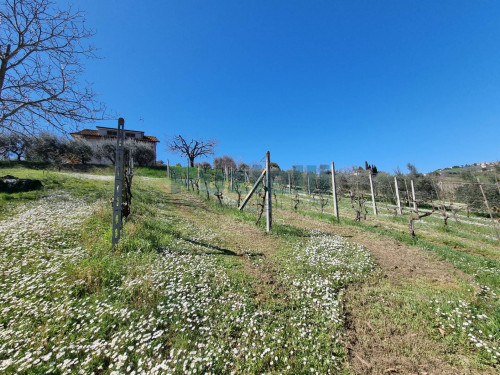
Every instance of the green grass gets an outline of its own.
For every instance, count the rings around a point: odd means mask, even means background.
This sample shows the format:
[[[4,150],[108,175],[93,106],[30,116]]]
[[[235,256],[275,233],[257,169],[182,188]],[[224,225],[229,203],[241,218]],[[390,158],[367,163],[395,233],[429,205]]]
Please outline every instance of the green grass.
[[[265,216],[258,225],[261,237],[276,244],[268,258],[247,255],[256,272],[248,275],[242,256],[228,255],[231,242],[209,226],[197,225],[179,211],[176,194],[168,194],[162,168],[136,168],[131,216],[125,223],[121,242],[114,250],[111,246],[111,208],[112,180],[90,180],[56,172],[18,167],[1,169],[6,173],[43,180],[44,188],[38,191],[0,196],[0,218],[5,228],[16,219],[16,225],[0,233],[0,311],[0,327],[8,332],[0,341],[0,373],[44,373],[50,369],[62,373],[65,361],[75,361],[69,369],[100,373],[123,372],[127,366],[137,371],[153,372],[154,365],[162,364],[176,374],[187,373],[192,363],[198,372],[229,373],[312,373],[343,373],[347,353],[343,343],[342,294],[347,285],[360,285],[375,266],[365,250],[340,238],[310,232],[283,222],[274,222],[272,234],[265,234]],[[444,327],[446,345],[473,358],[472,369],[493,363],[492,357],[485,349],[472,356],[467,353],[469,338],[456,328],[464,323],[463,316],[474,315],[472,327],[487,336],[499,332],[498,304],[493,293],[498,290],[498,276],[491,272],[498,268],[499,263],[420,239],[413,240],[407,234],[344,219],[337,223],[331,215],[309,212],[300,212],[316,219],[359,228],[437,253],[460,269],[475,276],[482,288],[462,284],[456,290],[424,283],[405,284],[396,290],[384,281],[365,293],[371,306],[366,316],[384,316],[399,325],[407,325],[414,330],[421,328],[418,321],[427,321],[424,331],[435,340],[443,339],[437,328]],[[255,223],[255,213],[219,205],[211,198],[208,210],[249,226]],[[271,278],[271,283],[262,283],[258,271]],[[27,355],[41,360],[38,364],[26,360]],[[109,169],[101,168],[101,174],[111,174]],[[486,314],[488,319],[477,318],[477,314]],[[392,222],[401,224],[405,221],[397,218]],[[455,329],[447,324],[455,322]]]

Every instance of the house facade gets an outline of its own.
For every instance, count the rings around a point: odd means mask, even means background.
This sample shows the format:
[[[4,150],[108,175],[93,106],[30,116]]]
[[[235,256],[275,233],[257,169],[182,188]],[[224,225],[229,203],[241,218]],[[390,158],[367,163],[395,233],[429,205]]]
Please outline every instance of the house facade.
[[[90,144],[94,151],[96,151],[100,144],[106,141],[112,140],[117,138],[117,129],[113,128],[97,126],[97,130],[90,129],[86,129],[76,132],[70,133],[73,138],[78,139],[84,139]],[[147,146],[151,148],[154,152],[154,159],[152,165],[155,165],[156,157],[156,144],[161,142],[154,136],[145,135],[143,131],[129,130],[125,129],[125,140],[132,140]],[[90,163],[95,164],[112,164],[109,160],[98,158],[94,155]]]

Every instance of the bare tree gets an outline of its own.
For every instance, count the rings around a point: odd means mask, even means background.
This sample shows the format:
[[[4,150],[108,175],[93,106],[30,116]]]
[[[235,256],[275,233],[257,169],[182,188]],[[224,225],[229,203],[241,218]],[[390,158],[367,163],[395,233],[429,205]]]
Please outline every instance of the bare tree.
[[[3,0],[0,7],[0,127],[12,131],[34,133],[48,126],[63,130],[69,125],[84,121],[90,121],[103,118],[104,106],[96,100],[96,95],[90,88],[80,85],[78,79],[83,72],[82,59],[95,57],[93,47],[87,44],[87,40],[94,35],[94,31],[86,29],[84,13],[73,9],[59,10],[55,2],[51,0]]]
[[[194,168],[194,161],[196,157],[204,155],[214,155],[214,149],[216,144],[216,140],[205,140],[197,139],[199,140],[192,139],[189,141],[180,135],[176,135],[178,136],[173,136],[171,140],[167,142],[168,151],[182,155],[188,158],[190,162],[190,166]]]

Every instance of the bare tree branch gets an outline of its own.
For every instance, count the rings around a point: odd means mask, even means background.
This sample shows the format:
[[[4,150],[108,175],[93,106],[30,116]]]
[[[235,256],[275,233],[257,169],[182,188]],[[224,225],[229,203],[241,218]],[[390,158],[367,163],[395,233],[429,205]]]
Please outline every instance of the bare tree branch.
[[[4,0],[0,6],[0,128],[18,132],[33,133],[47,127],[62,130],[81,121],[91,121],[105,118],[105,108],[103,104],[96,101],[96,95],[90,87],[80,85],[78,79],[83,72],[81,58],[95,58],[93,47],[86,43],[95,33],[85,27],[85,13],[71,9],[59,10],[53,0]]]
[[[172,138],[167,144],[168,151],[182,155],[190,159],[190,167],[194,167],[194,161],[196,157],[203,155],[214,155],[214,149],[216,144],[216,140],[205,140],[197,139],[199,140],[192,139],[188,142],[185,138],[180,135],[172,137]]]

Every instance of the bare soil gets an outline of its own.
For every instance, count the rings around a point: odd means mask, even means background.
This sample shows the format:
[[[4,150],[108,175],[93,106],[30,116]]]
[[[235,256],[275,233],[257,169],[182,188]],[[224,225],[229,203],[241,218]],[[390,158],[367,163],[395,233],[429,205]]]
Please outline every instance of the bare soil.
[[[286,292],[275,276],[277,272],[272,255],[277,249],[285,244],[276,237],[267,235],[255,226],[245,222],[237,221],[225,214],[216,211],[207,206],[204,201],[191,194],[177,194],[172,198],[180,215],[188,219],[199,227],[209,228],[215,231],[224,243],[224,247],[235,253],[241,260],[245,273],[257,280],[254,284],[257,294],[256,299],[259,303],[263,303],[269,298],[282,298]],[[258,264],[252,262],[251,257],[262,257],[263,261]]]

